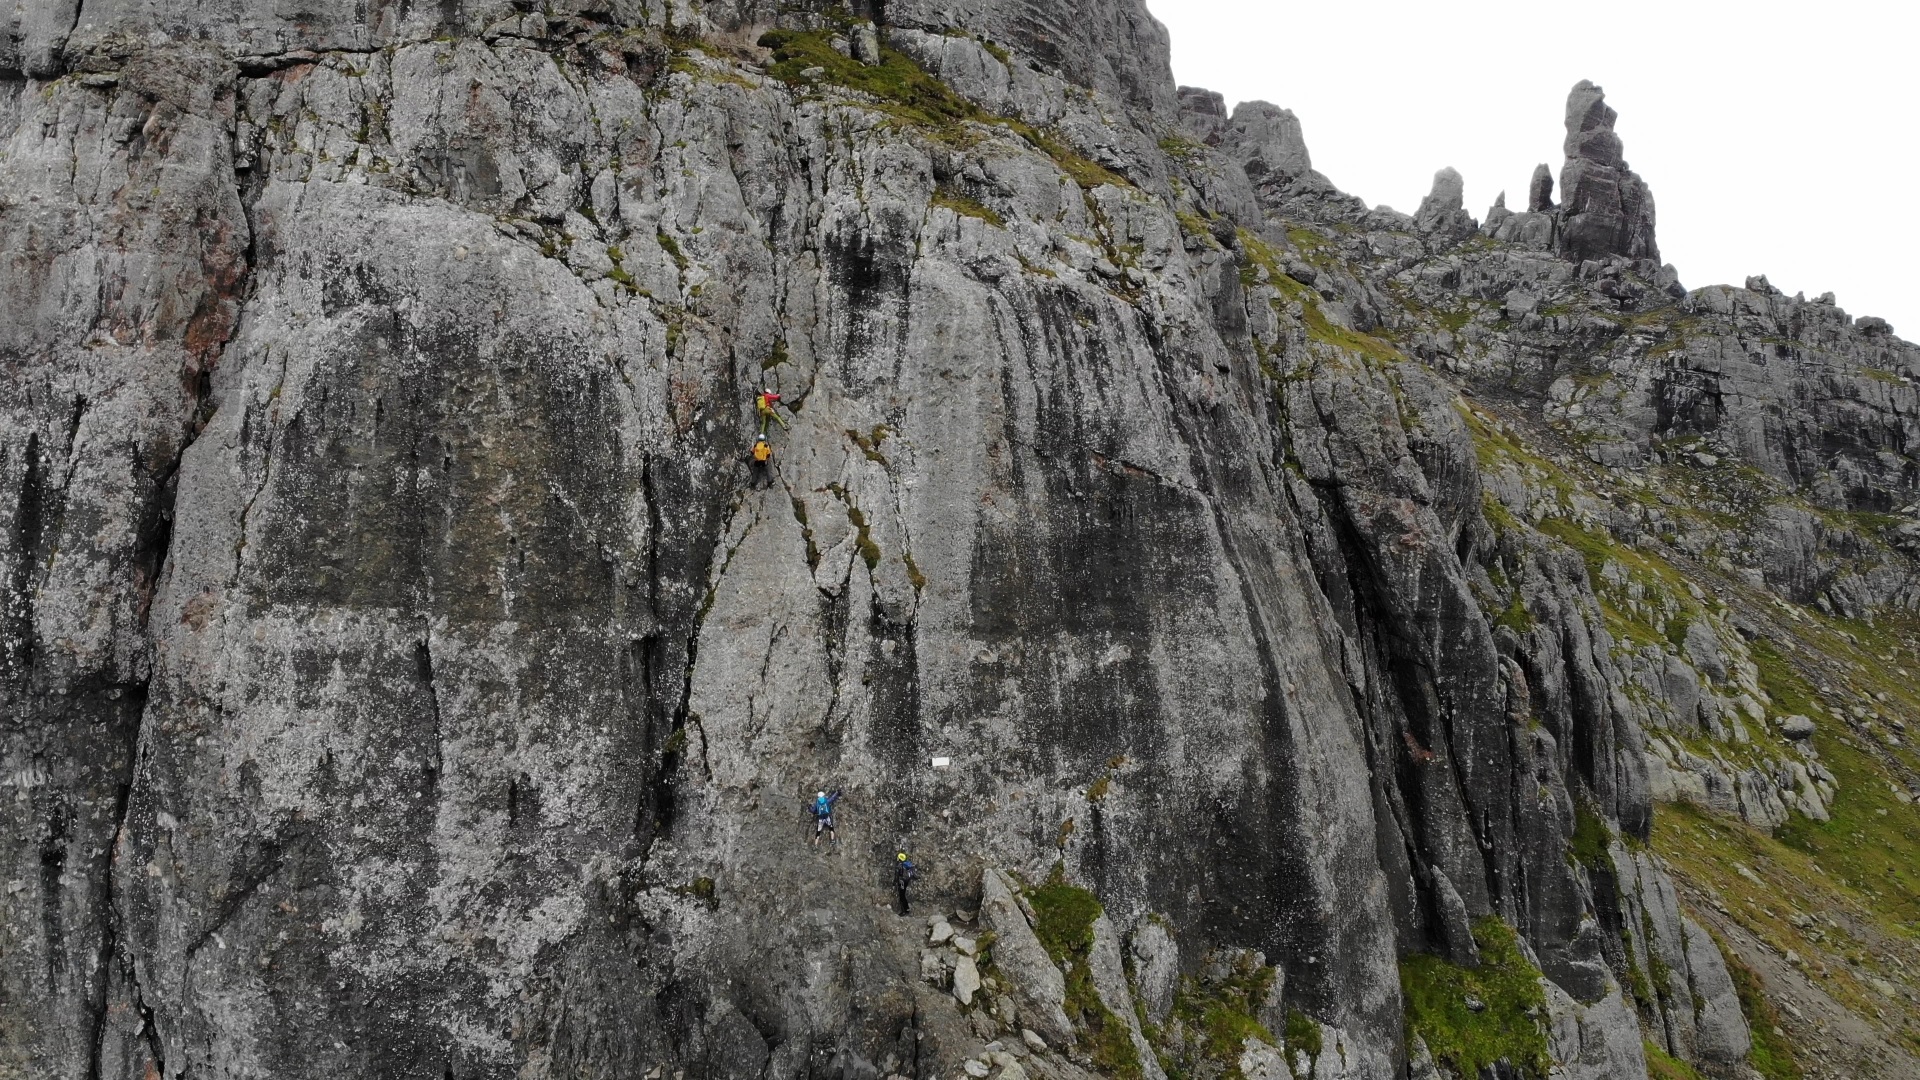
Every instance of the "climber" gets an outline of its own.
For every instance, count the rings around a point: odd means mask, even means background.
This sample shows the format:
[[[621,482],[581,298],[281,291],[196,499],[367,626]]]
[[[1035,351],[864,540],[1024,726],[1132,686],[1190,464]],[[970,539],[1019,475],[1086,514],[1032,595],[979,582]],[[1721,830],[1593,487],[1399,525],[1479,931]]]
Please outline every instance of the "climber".
[[[751,486],[755,488],[771,487],[773,482],[771,471],[772,447],[763,433],[757,437],[751,451]]]
[[[826,833],[830,842],[837,845],[837,833],[835,829],[833,814],[834,805],[842,794],[841,790],[837,789],[830,794],[825,791],[818,792],[810,810],[814,818],[815,826],[813,837],[813,846],[817,848],[822,832]]]
[[[908,889],[917,876],[917,869],[904,851],[898,851],[894,868],[894,886],[898,897],[900,914],[904,916],[910,914],[909,909]]]
[[[774,406],[781,401],[781,396],[768,389],[764,389],[756,398],[756,410],[759,417],[759,432],[763,436],[767,433],[769,419],[777,421],[783,429],[788,428],[788,421],[777,413]]]

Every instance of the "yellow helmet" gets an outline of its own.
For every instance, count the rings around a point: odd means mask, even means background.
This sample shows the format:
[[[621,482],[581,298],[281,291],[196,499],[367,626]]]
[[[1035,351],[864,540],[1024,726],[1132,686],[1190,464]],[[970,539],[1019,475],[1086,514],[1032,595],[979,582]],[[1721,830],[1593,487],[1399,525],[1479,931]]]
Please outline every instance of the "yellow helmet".
[[[906,853],[902,851],[897,853],[897,861],[903,862],[907,861],[907,857]]]

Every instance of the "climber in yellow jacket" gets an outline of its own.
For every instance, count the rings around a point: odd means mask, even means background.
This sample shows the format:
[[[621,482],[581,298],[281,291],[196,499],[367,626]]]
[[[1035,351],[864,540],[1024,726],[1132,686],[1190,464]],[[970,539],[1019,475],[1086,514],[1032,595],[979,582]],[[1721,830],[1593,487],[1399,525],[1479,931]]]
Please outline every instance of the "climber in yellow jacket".
[[[757,437],[750,454],[751,467],[751,486],[755,488],[772,487],[771,460],[773,455],[772,447],[763,433]]]

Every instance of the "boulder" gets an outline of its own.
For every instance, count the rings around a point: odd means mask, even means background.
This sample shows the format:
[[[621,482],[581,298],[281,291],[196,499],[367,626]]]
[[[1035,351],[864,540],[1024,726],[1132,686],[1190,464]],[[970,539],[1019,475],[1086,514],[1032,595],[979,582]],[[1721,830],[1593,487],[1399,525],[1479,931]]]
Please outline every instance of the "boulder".
[[[954,965],[952,991],[954,997],[964,1006],[970,1006],[975,995],[981,987],[981,978],[975,961],[971,956],[961,955],[956,960]]]
[[[992,947],[993,964],[1017,996],[1020,1016],[1051,1043],[1070,1047],[1075,1041],[1072,1026],[1064,1011],[1065,981],[1061,971],[1041,945],[1018,900],[1016,885],[1000,870],[989,868],[982,873],[980,920],[996,935]]]

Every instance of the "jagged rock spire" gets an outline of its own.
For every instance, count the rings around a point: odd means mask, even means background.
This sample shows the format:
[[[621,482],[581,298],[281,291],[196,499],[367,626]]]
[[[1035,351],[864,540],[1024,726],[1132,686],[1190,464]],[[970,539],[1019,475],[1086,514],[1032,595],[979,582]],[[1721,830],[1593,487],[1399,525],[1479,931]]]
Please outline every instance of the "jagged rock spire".
[[[1577,260],[1621,256],[1658,263],[1654,203],[1648,185],[1630,169],[1622,155],[1622,144],[1613,127],[1618,114],[1606,104],[1603,89],[1584,79],[1570,92],[1566,114],[1565,164],[1560,178],[1564,213],[1555,246],[1563,256]],[[1535,193],[1541,195],[1536,172]]]
[[[1464,180],[1455,169],[1448,167],[1440,170],[1435,174],[1431,191],[1422,202],[1415,215],[1416,227],[1423,232],[1463,238],[1472,235],[1479,226],[1464,209]]]
[[[1541,163],[1536,168],[1529,185],[1528,211],[1532,213],[1546,213],[1554,210],[1553,195],[1554,181],[1552,171],[1546,163]]]

